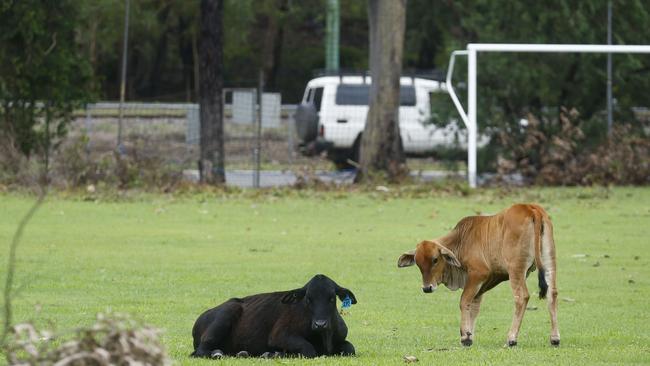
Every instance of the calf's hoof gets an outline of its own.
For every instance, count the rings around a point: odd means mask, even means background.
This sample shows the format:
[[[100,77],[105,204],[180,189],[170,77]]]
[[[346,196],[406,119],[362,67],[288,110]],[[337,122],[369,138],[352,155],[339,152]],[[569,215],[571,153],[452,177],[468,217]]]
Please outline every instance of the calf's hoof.
[[[249,357],[249,353],[246,351],[241,351],[236,354],[237,359],[238,358],[247,358]]]
[[[275,358],[279,358],[284,356],[284,353],[280,352],[264,352],[261,356],[261,358],[266,358],[270,359]]]
[[[353,345],[349,342],[345,341],[344,344],[341,345],[341,348],[339,354],[343,356],[354,356],[355,354],[355,349]]]
[[[466,347],[468,347],[472,345],[473,343],[472,339],[468,338],[464,339],[461,339],[461,344]]]
[[[210,354],[210,358],[215,359],[220,359],[224,357],[224,355],[223,351],[217,349],[211,352],[213,353]]]
[[[515,340],[509,340],[508,343],[508,347],[513,347],[517,346],[517,341]]]
[[[551,345],[556,347],[560,345],[560,339],[551,339],[550,342]]]

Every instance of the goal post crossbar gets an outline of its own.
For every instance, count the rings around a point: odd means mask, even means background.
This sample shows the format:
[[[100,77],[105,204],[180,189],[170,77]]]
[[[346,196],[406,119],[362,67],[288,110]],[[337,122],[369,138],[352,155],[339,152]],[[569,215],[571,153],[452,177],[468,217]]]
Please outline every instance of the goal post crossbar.
[[[473,188],[477,187],[477,64],[477,52],[503,52],[534,53],[625,53],[650,54],[650,45],[606,45],[584,44],[515,44],[481,43],[469,43],[465,49],[451,52],[446,81],[446,88],[468,131],[468,137],[467,144],[468,152],[467,175],[469,186]],[[468,107],[466,113],[455,92],[452,82],[455,57],[464,55],[468,56]]]

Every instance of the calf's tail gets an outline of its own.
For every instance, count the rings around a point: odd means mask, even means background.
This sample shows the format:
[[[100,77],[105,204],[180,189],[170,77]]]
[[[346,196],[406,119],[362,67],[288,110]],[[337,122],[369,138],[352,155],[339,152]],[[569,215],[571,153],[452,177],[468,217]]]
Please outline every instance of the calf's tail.
[[[542,238],[544,234],[544,218],[542,214],[536,210],[532,210],[534,211],[533,217],[535,245],[535,260],[536,266],[538,270],[538,284],[540,289],[539,294],[539,299],[545,299],[548,289],[548,284],[545,277],[545,269],[542,262],[541,257],[541,246]]]
[[[541,268],[538,272],[538,282],[540,290],[539,294],[539,298],[542,299],[546,298],[547,291],[548,289],[548,285],[545,279],[545,271]]]

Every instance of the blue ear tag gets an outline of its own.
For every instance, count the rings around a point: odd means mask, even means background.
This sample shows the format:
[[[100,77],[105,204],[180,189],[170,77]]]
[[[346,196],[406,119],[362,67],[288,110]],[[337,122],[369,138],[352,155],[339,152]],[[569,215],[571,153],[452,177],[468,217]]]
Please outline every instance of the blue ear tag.
[[[352,303],[350,298],[349,295],[345,295],[347,296],[343,299],[341,309],[341,314],[347,313],[350,310]]]

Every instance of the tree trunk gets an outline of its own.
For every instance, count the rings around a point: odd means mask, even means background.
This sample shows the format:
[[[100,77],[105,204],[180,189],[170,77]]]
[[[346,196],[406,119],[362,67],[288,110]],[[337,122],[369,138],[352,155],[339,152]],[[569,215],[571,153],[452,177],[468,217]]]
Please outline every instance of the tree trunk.
[[[368,7],[370,54],[369,61],[372,80],[370,91],[369,109],[364,130],[361,141],[360,160],[360,165],[355,181],[360,182],[365,180],[378,178],[384,174],[389,181],[396,181],[405,175],[407,171],[399,127],[399,98],[405,24],[406,0],[369,0]]]
[[[199,101],[200,107],[200,151],[199,170],[201,182],[212,184],[221,184],[225,182],[223,113],[222,106],[223,72],[223,55],[222,28],[223,0],[201,0],[201,19],[199,41],[199,72],[201,76]]]

